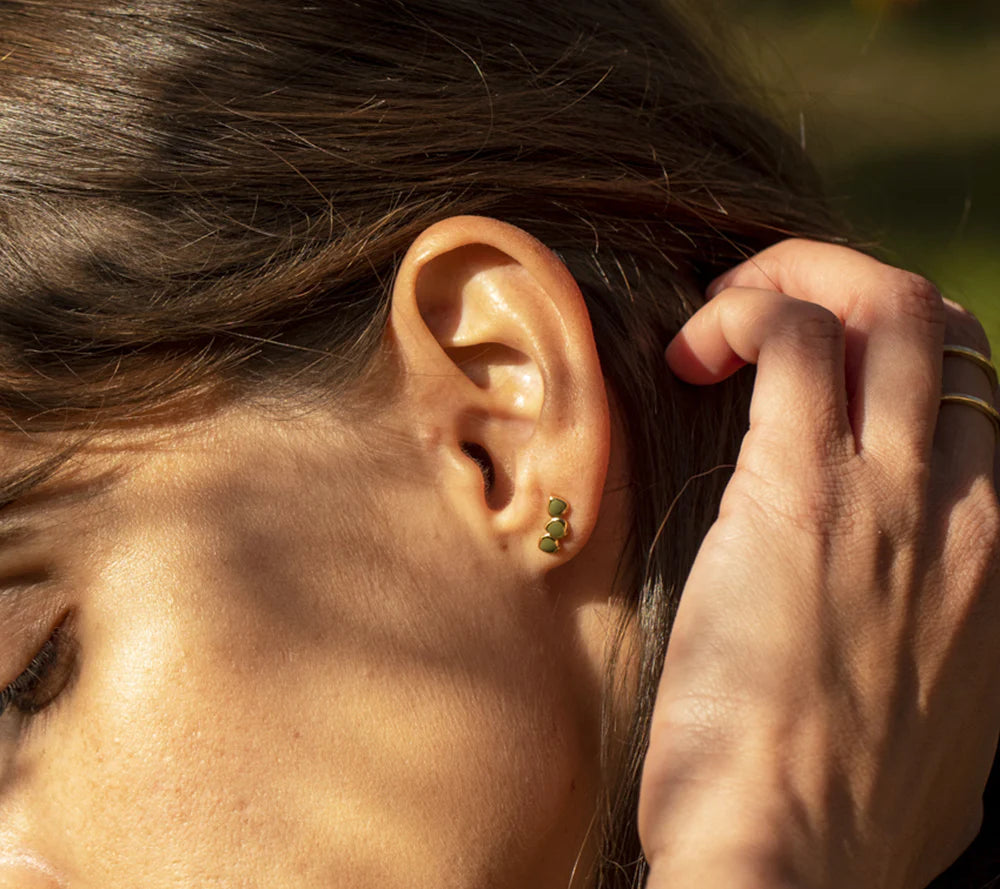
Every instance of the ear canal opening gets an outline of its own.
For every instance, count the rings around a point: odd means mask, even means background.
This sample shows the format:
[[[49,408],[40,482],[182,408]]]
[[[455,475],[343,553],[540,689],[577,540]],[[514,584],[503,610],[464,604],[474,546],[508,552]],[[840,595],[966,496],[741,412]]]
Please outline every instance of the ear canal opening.
[[[496,479],[495,468],[493,462],[485,448],[475,443],[466,441],[461,443],[461,450],[477,464],[483,476],[485,496],[489,499],[494,487]]]

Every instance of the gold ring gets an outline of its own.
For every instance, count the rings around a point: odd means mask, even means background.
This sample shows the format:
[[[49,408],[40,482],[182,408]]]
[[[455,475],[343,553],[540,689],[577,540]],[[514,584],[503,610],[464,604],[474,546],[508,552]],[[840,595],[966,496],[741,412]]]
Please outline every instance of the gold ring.
[[[986,373],[990,382],[992,392],[998,388],[998,375],[995,366],[984,354],[965,346],[946,344],[943,351],[944,356],[960,357],[971,361]]]
[[[947,393],[941,396],[941,403],[957,404],[975,408],[992,421],[997,438],[1000,439],[1000,412],[986,401],[978,397],[960,393]]]

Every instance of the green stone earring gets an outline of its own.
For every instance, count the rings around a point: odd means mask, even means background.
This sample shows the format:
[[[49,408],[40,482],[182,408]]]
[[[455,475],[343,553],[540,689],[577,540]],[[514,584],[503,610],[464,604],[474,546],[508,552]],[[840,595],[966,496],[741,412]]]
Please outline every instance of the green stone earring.
[[[554,554],[560,550],[560,541],[569,534],[569,524],[564,515],[569,509],[569,503],[560,497],[549,496],[548,511],[549,518],[545,527],[545,533],[540,539],[538,545],[540,550],[547,553]]]

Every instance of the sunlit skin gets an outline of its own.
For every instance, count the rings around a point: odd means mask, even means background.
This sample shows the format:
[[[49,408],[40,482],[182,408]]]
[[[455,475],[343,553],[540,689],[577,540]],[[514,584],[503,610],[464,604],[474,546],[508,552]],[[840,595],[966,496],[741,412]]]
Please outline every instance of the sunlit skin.
[[[88,495],[46,501],[44,489],[2,514],[35,530],[0,549],[2,600],[0,674],[4,686],[20,673],[61,621],[64,646],[59,667],[43,689],[54,700],[33,717],[10,711],[0,721],[0,887],[188,887],[563,887],[590,863],[589,832],[599,777],[600,706],[608,637],[619,616],[609,599],[624,501],[618,493],[604,498],[610,429],[603,384],[583,400],[597,415],[589,472],[579,457],[551,463],[551,492],[537,462],[576,428],[548,417],[546,391],[562,372],[551,353],[571,351],[589,334],[573,288],[546,298],[530,268],[461,250],[460,242],[425,242],[400,276],[386,347],[397,363],[386,375],[393,400],[363,415],[322,407],[280,418],[242,403],[224,406],[196,419],[111,437],[85,450],[49,488]],[[549,492],[571,502],[571,535],[558,557],[538,551]],[[474,402],[481,443],[496,461],[498,484],[488,497],[478,465],[461,451],[460,427]],[[460,318],[460,336],[504,345],[504,361],[458,368],[448,355]],[[427,280],[443,273],[455,286],[435,293],[434,312],[424,310],[417,274],[439,254],[446,255]],[[489,309],[504,289],[520,328]],[[601,383],[595,357],[575,371]],[[553,328],[551,299],[570,301]],[[549,256],[526,256],[545,275]],[[4,457],[25,456],[8,440]]]
[[[220,402],[203,415],[98,439],[50,485],[0,513],[9,523],[0,551],[0,683],[11,690],[57,626],[60,656],[39,687],[0,718],[0,889],[424,887],[584,887],[596,853],[594,824],[609,643],[623,615],[612,592],[627,527],[629,476],[613,398],[606,389],[582,295],[558,258],[526,233],[496,220],[454,216],[420,235],[398,268],[387,331],[372,376],[355,392],[313,400],[311,409]],[[980,327],[922,280],[838,246],[785,241],[728,274],[666,353],[673,370],[694,383],[711,383],[747,360],[759,362],[749,428],[733,478],[685,587],[659,687],[642,781],[638,823],[654,886],[920,888],[950,864],[976,833],[997,735],[996,587],[1000,520],[990,419],[980,411],[939,403],[942,389],[993,398],[981,366],[941,352],[945,341],[988,351]],[[568,501],[570,532],[555,556],[538,549],[551,493]],[[613,740],[634,700],[635,680],[622,675],[608,717]],[[5,467],[31,457],[13,436],[1,442]],[[913,665],[918,682],[900,681],[899,661]]]

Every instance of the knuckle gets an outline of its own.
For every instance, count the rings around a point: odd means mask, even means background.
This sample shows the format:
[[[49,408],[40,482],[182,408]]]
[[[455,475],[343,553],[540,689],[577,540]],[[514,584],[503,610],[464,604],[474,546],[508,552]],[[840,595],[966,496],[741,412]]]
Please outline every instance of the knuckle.
[[[794,498],[789,498],[785,508],[789,517],[797,527],[803,530],[809,529],[824,535],[830,533],[833,529],[842,525],[850,512],[838,495],[838,491],[831,486],[812,485],[807,488]]]
[[[873,473],[871,487],[877,505],[875,509],[885,527],[892,530],[893,538],[899,541],[915,542],[923,538],[927,524],[928,487],[929,469],[919,461],[902,460],[901,467],[895,467],[891,472]]]
[[[727,512],[737,509],[756,513],[764,526],[804,532],[810,535],[828,535],[848,518],[841,486],[820,468],[797,466],[790,473],[787,458],[779,464],[775,461],[752,456],[741,460],[729,482],[723,507]],[[775,471],[777,465],[781,465],[784,471]]]
[[[803,302],[794,319],[790,321],[786,332],[795,339],[806,344],[809,348],[813,348],[817,343],[834,344],[839,346],[845,335],[844,328],[838,317],[821,306]]]
[[[858,485],[857,503],[853,505],[856,527],[862,528],[870,535],[869,540],[878,547],[887,547],[900,556],[908,552],[915,558],[926,548],[929,528],[934,522],[928,518],[930,500],[929,493],[922,483],[922,475],[917,469],[905,474],[890,473],[868,465],[864,474],[864,482]]]
[[[988,357],[992,354],[988,337],[978,318],[970,311],[960,304],[948,299],[943,299],[946,309],[946,328],[948,341],[955,344],[968,346],[982,353]]]
[[[919,513],[923,513],[932,482],[932,463],[921,447],[917,444],[892,442],[882,447],[874,446],[866,451],[863,457],[874,479],[873,484],[879,492],[879,502],[892,503],[893,509],[908,503]]]
[[[934,327],[943,327],[945,323],[945,306],[943,298],[937,287],[929,280],[915,273],[899,269],[891,268],[887,275],[886,297],[892,308],[903,316],[916,319]]]

